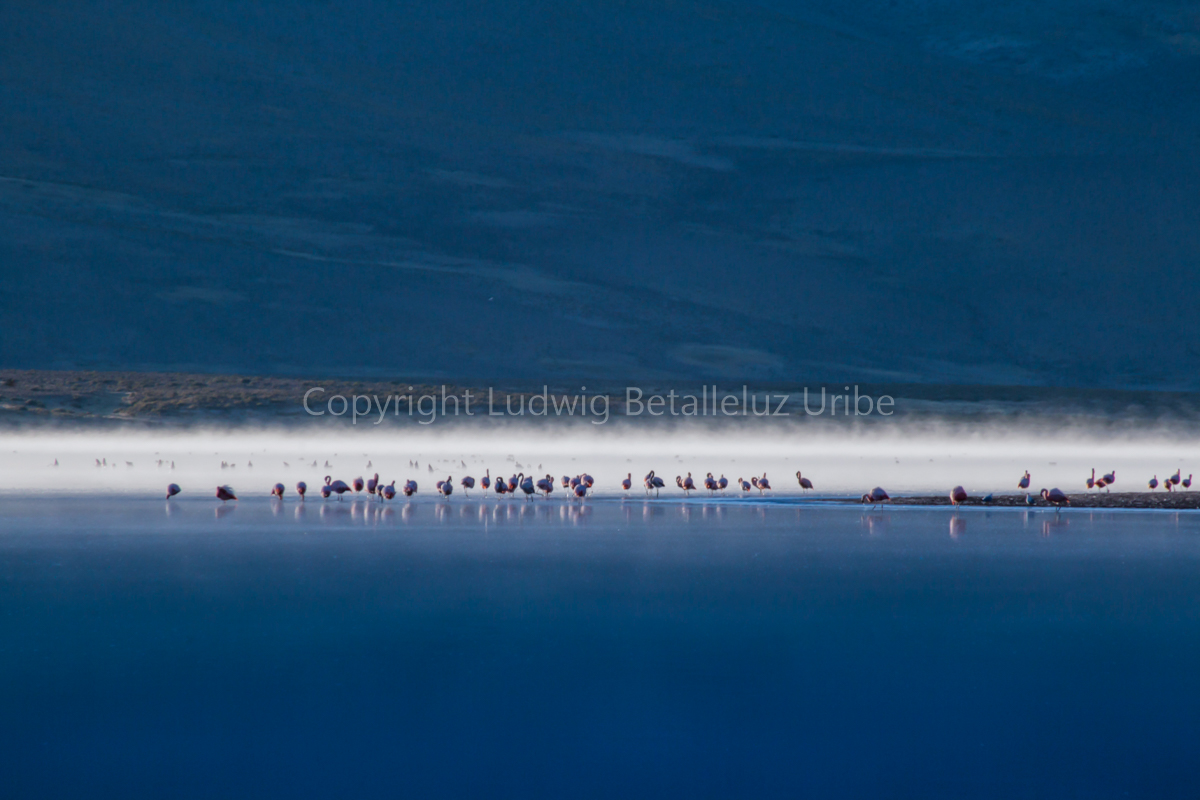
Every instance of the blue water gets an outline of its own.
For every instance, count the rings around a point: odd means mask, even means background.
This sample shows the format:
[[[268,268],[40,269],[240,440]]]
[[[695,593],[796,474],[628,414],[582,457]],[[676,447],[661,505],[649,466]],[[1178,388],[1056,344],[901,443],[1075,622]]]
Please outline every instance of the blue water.
[[[360,502],[273,506],[263,499],[217,509],[212,502],[114,499],[0,499],[0,793],[5,797],[905,797],[1195,797],[1200,778],[1200,515],[1129,512],[886,510],[695,502],[473,503],[395,505],[383,513]]]

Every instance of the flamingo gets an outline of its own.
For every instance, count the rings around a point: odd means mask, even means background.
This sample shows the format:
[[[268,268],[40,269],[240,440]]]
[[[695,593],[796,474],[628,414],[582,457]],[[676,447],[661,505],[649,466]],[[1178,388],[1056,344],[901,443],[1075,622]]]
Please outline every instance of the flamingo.
[[[581,482],[576,484],[573,491],[576,498],[582,501],[582,500],[586,498],[587,492],[587,487],[585,483]]]
[[[622,487],[626,492],[630,490],[632,485],[631,473],[627,473],[627,477],[621,483]]]
[[[453,491],[453,487],[452,476],[448,476],[446,480],[442,481],[438,484],[438,488],[446,500],[448,500]]]
[[[1063,504],[1069,505],[1070,501],[1067,495],[1057,488],[1047,490],[1044,487],[1041,491],[1041,497],[1049,503],[1054,505],[1056,508],[1060,508]]]
[[[1106,488],[1106,483],[1102,477],[1095,480],[1095,485],[1098,490]]]
[[[1110,485],[1115,483],[1115,469],[1113,471],[1103,476],[1103,479],[1106,485]]]
[[[568,489],[572,488],[571,478],[565,475],[561,477],[561,485],[563,489]]]
[[[519,488],[526,494],[527,500],[531,500],[535,490],[534,480],[533,480],[532,476],[525,476],[522,472],[518,480]]]
[[[508,486],[506,482],[503,478],[498,478],[495,480],[494,489],[499,496],[502,496],[508,492]]]
[[[1086,480],[1086,486],[1088,490],[1092,489],[1095,485],[1095,469],[1093,468],[1091,472],[1091,476]]]
[[[1158,480],[1156,474],[1148,483],[1148,487],[1152,491],[1158,487]]]
[[[1028,489],[1030,485],[1030,473],[1026,470],[1023,477],[1019,480],[1018,487],[1020,489]]]
[[[490,473],[490,469],[485,471],[485,476],[481,478],[480,482],[482,489],[486,492],[490,488],[491,484]]]
[[[166,499],[169,500],[173,496],[180,493],[181,489],[177,484],[173,483],[168,485],[167,490]]]
[[[475,487],[475,478],[468,476],[461,479],[460,483],[464,490],[464,497],[468,496],[468,490]]]
[[[416,493],[418,489],[418,485],[415,480],[409,479],[405,484],[403,488],[403,492],[406,497],[410,497]]]
[[[384,500],[392,500],[396,494],[395,481],[393,480],[388,486],[379,487],[379,495]]]
[[[220,499],[224,502],[231,500],[237,500],[236,495],[231,487],[227,485],[218,486],[216,490],[216,497]]]
[[[956,507],[963,503],[968,497],[967,493],[963,487],[960,485],[955,487],[950,491],[949,495],[952,505]]]
[[[590,490],[594,484],[594,478],[587,473],[583,473],[580,477],[581,481],[585,484],[586,488]]]
[[[339,480],[333,481],[328,474],[325,478],[325,484],[321,490],[322,496],[327,499],[331,493],[337,493],[340,501],[343,494],[351,490],[349,486],[343,481]]]
[[[875,487],[869,493],[862,495],[862,503],[866,504],[869,503],[874,506],[878,506],[885,502],[890,502],[890,497],[886,491],[880,487]]]
[[[361,476],[354,478],[353,485],[354,493],[358,493],[362,491],[364,487],[364,483],[363,478]]]
[[[1190,489],[1192,482],[1192,474],[1189,474],[1189,476],[1181,481],[1181,485],[1186,489]]]
[[[1181,470],[1177,469],[1176,473],[1169,478],[1170,483],[1175,486],[1178,486],[1181,482]]]
[[[296,490],[303,502],[307,489],[307,487],[305,482],[302,481],[297,483]]]
[[[765,472],[757,481],[757,485],[760,491],[760,495],[765,490],[770,490],[771,488]]]
[[[1173,490],[1173,485],[1169,477],[1163,480],[1163,486],[1165,490],[1169,493]]]
[[[725,491],[728,485],[728,480],[723,474],[717,481],[719,490],[723,492]]]
[[[644,479],[644,483],[648,494],[649,490],[654,490],[657,498],[659,495],[659,490],[665,486],[664,480],[656,475],[654,470],[651,470]]]
[[[710,492],[710,496],[717,490],[717,483],[711,472],[706,474],[704,481],[705,488]]]
[[[752,487],[752,483],[745,481],[739,477],[737,481],[741,488],[744,493],[748,493]]]
[[[544,498],[548,499],[549,495],[554,491],[554,482],[551,475],[547,474],[544,478],[537,481],[537,487],[543,494]]]
[[[519,484],[519,480],[517,475],[512,475],[508,480],[508,490],[510,494],[514,493],[517,489]]]
[[[273,486],[272,495],[282,500],[285,489],[284,485],[282,483],[278,483]]]
[[[682,476],[676,476],[676,482],[677,486],[685,491],[685,496],[689,496],[690,490],[683,482]]]
[[[796,476],[799,484],[801,488],[805,491],[813,489],[813,485],[811,480],[802,477],[801,472],[797,470]]]
[[[376,472],[373,477],[367,480],[366,487],[368,494],[375,496],[379,487],[379,476]]]

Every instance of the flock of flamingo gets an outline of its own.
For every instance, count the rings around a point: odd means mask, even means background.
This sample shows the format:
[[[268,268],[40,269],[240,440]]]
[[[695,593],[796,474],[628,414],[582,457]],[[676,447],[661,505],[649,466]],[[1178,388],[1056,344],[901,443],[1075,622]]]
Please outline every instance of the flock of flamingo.
[[[407,498],[418,493],[418,482],[409,478],[399,490],[394,480],[385,486],[376,473],[368,480],[358,477],[350,484],[327,475],[319,491],[324,500],[336,494],[340,501],[343,495],[353,491],[357,495],[365,490],[369,496],[382,502],[392,500],[399,491]],[[555,492],[556,482],[550,473],[539,479],[521,472],[506,479],[499,477],[493,479],[488,469],[478,483],[484,493],[493,490],[498,497],[514,497],[520,491],[528,501],[538,494],[547,499]],[[582,473],[573,477],[565,475],[561,477],[561,487],[569,498],[581,501],[591,494],[595,481],[591,475]],[[765,473],[748,481],[739,477],[734,484],[744,497],[756,489],[760,495],[773,489]],[[702,487],[711,496],[725,493],[731,482],[723,475],[716,479],[710,471],[702,481]],[[1057,488],[1040,490],[1040,499],[1057,508],[1070,504],[1069,496]],[[877,507],[892,500],[886,490],[878,486],[861,496],[861,503]],[[1116,482],[1115,470],[1096,479],[1094,468],[1084,484],[1089,489],[1107,489]],[[1182,479],[1180,469],[1161,483],[1167,491],[1192,488],[1192,475]],[[653,492],[657,498],[667,483],[652,469],[642,481],[646,494]],[[676,476],[675,485],[687,496],[700,489],[689,471],[686,476]],[[455,491],[453,476],[436,483],[435,492],[448,501]],[[960,484],[949,491],[950,504],[957,507],[970,499],[966,491]],[[217,486],[216,497],[224,502],[238,499],[234,490],[228,485]],[[465,497],[476,486],[476,478],[467,475],[458,481]],[[814,489],[812,481],[797,471],[795,475],[802,492]],[[1029,490],[1031,474],[1026,470],[1016,485],[1018,489]],[[275,483],[271,495],[282,500],[287,490],[282,483]],[[295,491],[303,502],[309,487],[302,481],[296,484]],[[171,482],[167,489],[167,500],[182,492],[179,485]],[[633,488],[632,473],[628,473],[620,485],[626,493]],[[1147,484],[1151,492],[1160,485],[1156,474]],[[1026,504],[1032,506],[1037,502],[1033,494],[1026,494]],[[981,500],[988,504],[994,499],[989,493]]]

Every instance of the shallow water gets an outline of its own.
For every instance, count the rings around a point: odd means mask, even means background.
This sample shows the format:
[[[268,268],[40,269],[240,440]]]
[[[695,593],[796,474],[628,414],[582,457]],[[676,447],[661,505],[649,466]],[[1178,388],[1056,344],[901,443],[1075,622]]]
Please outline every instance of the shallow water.
[[[364,503],[183,500],[0,498],[0,770],[8,797],[742,796],[917,797],[1192,797],[1200,775],[1200,513],[897,509],[883,511],[740,501],[418,502],[381,508]]]

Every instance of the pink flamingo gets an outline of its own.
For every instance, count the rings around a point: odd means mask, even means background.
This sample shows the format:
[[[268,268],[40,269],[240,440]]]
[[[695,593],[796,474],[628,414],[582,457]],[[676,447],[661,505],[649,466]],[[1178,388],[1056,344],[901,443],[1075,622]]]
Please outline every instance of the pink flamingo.
[[[1187,478],[1182,480],[1181,485],[1186,489],[1190,489],[1192,482],[1192,473]]]
[[[1148,486],[1151,491],[1155,490],[1158,486],[1158,480],[1156,475],[1148,482]]]
[[[1104,475],[1103,479],[1106,485],[1110,485],[1115,483],[1115,469],[1109,473]]]
[[[220,499],[224,502],[231,500],[237,500],[236,495],[231,487],[227,485],[218,486],[216,490],[216,497]]]
[[[364,487],[364,483],[363,478],[361,476],[354,478],[353,485],[354,493],[358,493],[362,491]]]
[[[1041,491],[1041,497],[1049,503],[1059,508],[1063,505],[1070,505],[1069,497],[1058,488],[1048,489],[1043,488]]]
[[[284,485],[282,483],[278,483],[273,486],[272,495],[282,500],[285,489]]]
[[[368,494],[375,496],[379,487],[379,476],[376,472],[373,477],[367,480],[366,487]]]
[[[1169,478],[1170,483],[1175,486],[1178,486],[1181,482],[1181,470],[1177,469],[1176,473]]]
[[[952,505],[956,507],[963,503],[968,497],[967,493],[963,487],[960,485],[955,487],[950,491],[949,495]]]
[[[448,476],[446,480],[439,482],[438,487],[444,498],[448,500],[453,491],[453,487],[452,476]]]
[[[685,491],[685,496],[689,495],[690,490],[683,482],[682,476],[676,476],[676,482],[677,486]]]
[[[710,493],[710,497],[717,489],[717,483],[711,472],[708,472],[704,480],[704,486]]]
[[[460,483],[464,490],[464,497],[468,496],[468,490],[475,487],[475,478],[468,476],[461,479]]]
[[[1095,485],[1095,469],[1093,468],[1091,472],[1091,476],[1086,480],[1086,486],[1088,490],[1092,489]]]
[[[554,490],[554,481],[551,475],[547,474],[544,478],[537,481],[537,487],[543,494],[543,496],[546,500]]]
[[[303,502],[307,489],[307,487],[305,482],[302,481],[297,483],[296,490]]]
[[[1030,473],[1026,470],[1023,477],[1019,481],[1018,488],[1023,489],[1028,489],[1030,485]]]
[[[416,493],[418,489],[418,485],[415,480],[409,479],[406,482],[403,488],[403,492],[406,497],[410,497]]]
[[[491,484],[490,473],[490,469],[485,471],[485,476],[481,479],[480,483],[483,490],[485,492],[490,489]]]
[[[802,477],[801,472],[797,471],[796,475],[799,484],[801,488],[805,491],[813,489],[813,485],[810,479]]]
[[[518,479],[518,483],[519,487],[526,495],[527,500],[532,500],[532,496],[536,490],[532,476],[526,476],[522,472]]]
[[[166,498],[168,500],[175,495],[179,494],[181,492],[181,488],[175,483],[168,484]]]
[[[863,495],[861,502],[867,505],[867,503],[877,506],[885,502],[889,502],[891,498],[885,490],[880,487],[875,487],[868,493]]]
[[[752,487],[752,483],[746,481],[739,477],[737,481],[741,488],[744,494],[750,492]],[[757,479],[751,479],[755,481]]]
[[[576,484],[573,491],[576,498],[582,500],[586,498],[587,492],[587,487],[585,483],[581,482]]]
[[[494,488],[495,492],[500,496],[504,496],[509,491],[506,481],[502,478],[498,477],[495,481]]]
[[[757,485],[761,495],[764,490],[772,490],[766,474],[765,472],[757,481]]]
[[[395,481],[393,480],[388,486],[379,487],[379,495],[384,500],[392,500],[396,494]]]
[[[724,492],[728,486],[728,479],[723,475],[717,480],[718,487],[720,491]]]
[[[340,501],[343,494],[351,490],[349,486],[343,481],[339,480],[333,480],[328,474],[325,478],[325,484],[321,490],[322,496],[327,499],[331,493],[336,493]]]
[[[632,485],[631,473],[627,473],[627,477],[621,483],[622,487],[626,492],[630,490]]]
[[[657,498],[659,495],[659,490],[665,486],[665,483],[662,478],[656,476],[655,471],[651,470],[645,478],[644,483],[648,494],[649,490],[654,490]]]

